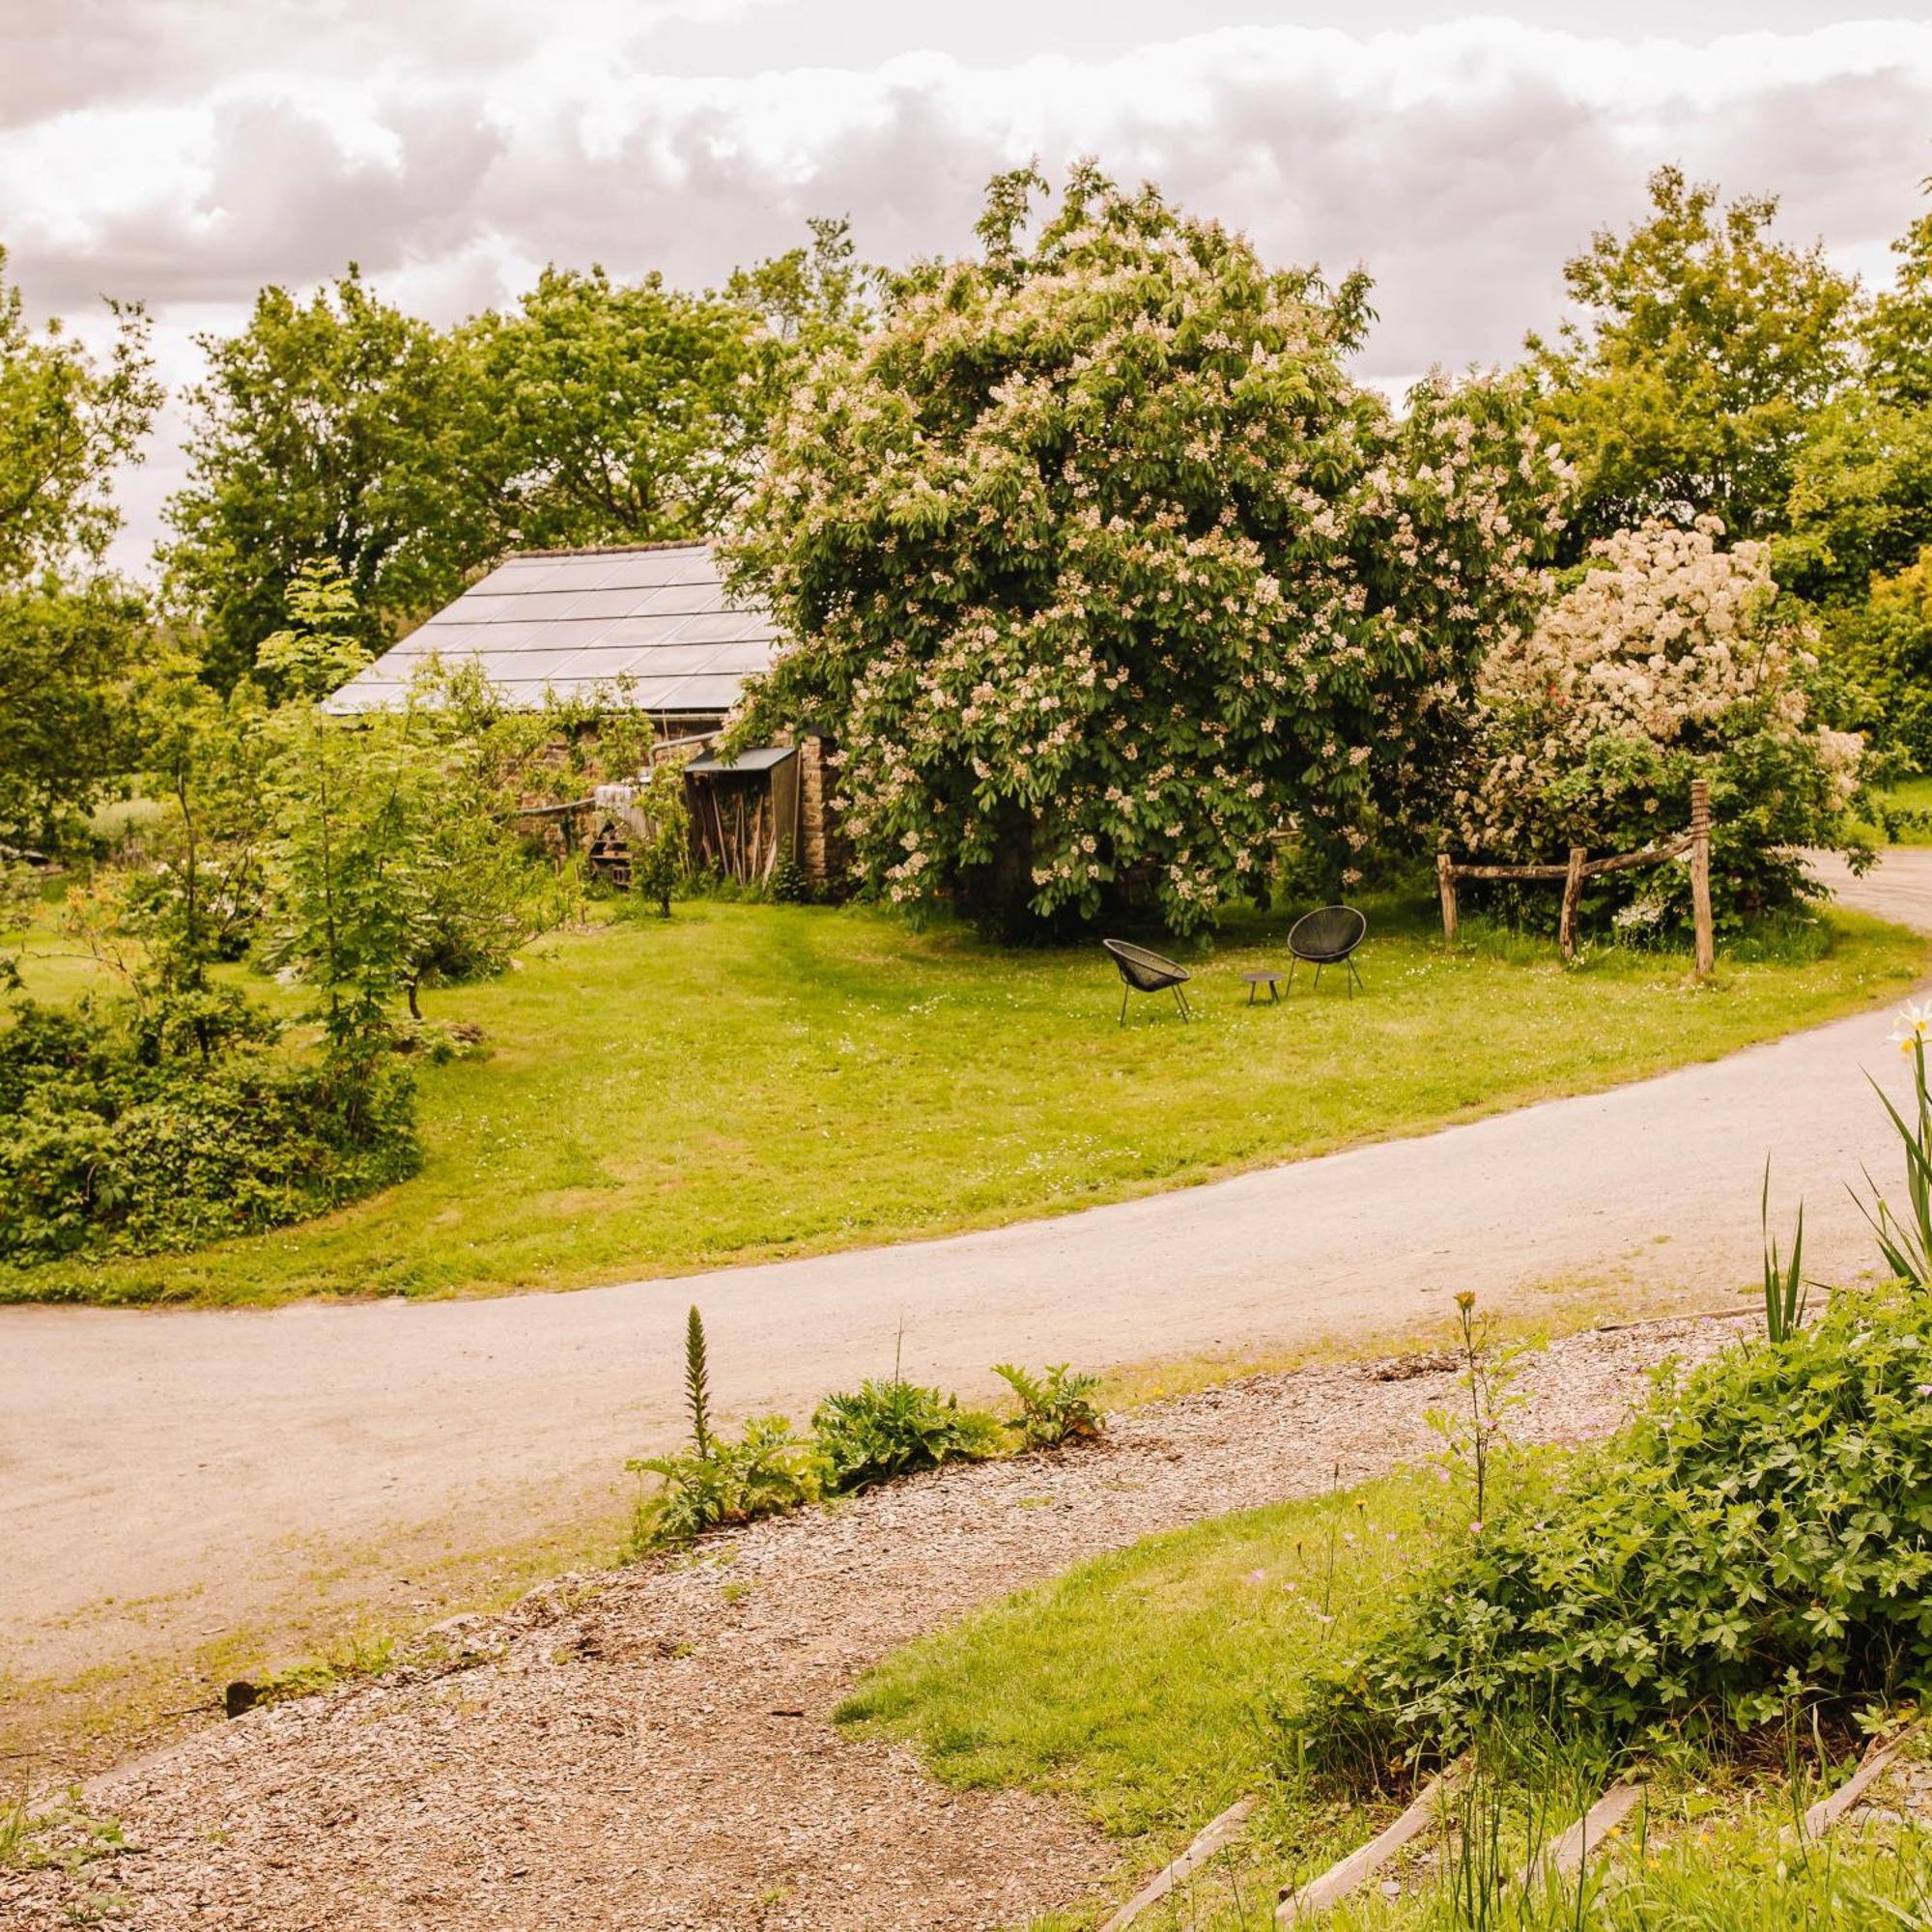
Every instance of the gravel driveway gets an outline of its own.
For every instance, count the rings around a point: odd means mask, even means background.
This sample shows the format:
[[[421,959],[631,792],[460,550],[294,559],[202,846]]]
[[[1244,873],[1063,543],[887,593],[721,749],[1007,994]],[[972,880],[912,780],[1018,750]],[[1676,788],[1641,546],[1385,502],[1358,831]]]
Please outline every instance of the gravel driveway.
[[[1423,1414],[1455,1394],[1453,1374],[1413,1362],[1258,1378],[1136,1411],[1094,1449],[943,1471],[705,1545],[696,1562],[664,1561],[538,1594],[506,1618],[466,1620],[453,1662],[245,1716],[93,1784],[87,1810],[119,1823],[132,1851],[68,1873],[0,1874],[0,1924],[23,1932],[108,1920],[148,1932],[228,1926],[251,1932],[568,1932],[807,1928],[815,1932],[937,1932],[1011,1924],[1110,1889],[1120,1852],[1065,1804],[1021,1792],[945,1792],[927,1782],[904,1749],[839,1734],[827,1719],[863,1668],[910,1637],[1091,1554],[1231,1510],[1365,1479],[1432,1445]],[[1511,1432],[1522,1441],[1575,1441],[1614,1427],[1659,1359],[1700,1359],[1738,1332],[1739,1323],[1708,1320],[1575,1336],[1523,1362]]]
[[[1254,1354],[1333,1341],[1374,1345],[1440,1315],[1453,1291],[1475,1287],[1491,1309],[1535,1304],[1539,1292],[1580,1276],[1614,1279],[1633,1294],[1688,1287],[1704,1302],[1756,1269],[1758,1183],[1769,1151],[1782,1198],[1806,1197],[1806,1261],[1826,1276],[1864,1266],[1869,1241],[1841,1183],[1864,1162],[1890,1170],[1889,1131],[1861,1069],[1900,1076],[1876,1011],[1627,1088],[1057,1219],[940,1240],[580,1293],[437,1303],[307,1304],[264,1311],[0,1310],[0,1675],[22,1683],[167,1656],[222,1632],[289,1626],[295,1608],[338,1590],[406,1617],[426,1561],[611,1515],[623,1500],[622,1460],[677,1433],[681,1316],[692,1299],[704,1305],[721,1409],[805,1412],[825,1389],[890,1367],[901,1322],[907,1374],[982,1395],[998,1359],[1112,1364],[1231,1348]],[[1932,929],[1932,851],[1896,853],[1847,899]]]

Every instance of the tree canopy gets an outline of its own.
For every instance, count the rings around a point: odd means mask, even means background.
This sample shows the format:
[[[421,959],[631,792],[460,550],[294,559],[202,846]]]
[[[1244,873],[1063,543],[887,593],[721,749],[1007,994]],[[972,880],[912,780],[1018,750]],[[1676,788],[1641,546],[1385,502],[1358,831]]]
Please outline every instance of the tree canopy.
[[[168,504],[167,574],[177,607],[200,631],[210,678],[224,687],[252,668],[260,642],[291,624],[291,589],[304,564],[327,560],[350,586],[366,648],[375,651],[455,594],[470,573],[511,550],[710,535],[747,489],[759,458],[764,422],[801,359],[855,333],[869,283],[841,222],[818,222],[812,243],[735,273],[722,294],[681,292],[654,273],[623,283],[602,270],[548,269],[521,301],[441,330],[382,299],[355,268],[304,302],[275,286],[261,292],[246,327],[230,337],[202,337],[209,373],[191,391],[190,479]]]
[[[820,356],[775,426],[768,462],[729,558],[737,582],[769,600],[794,642],[750,697],[742,734],[820,726],[839,735],[847,831],[867,881],[899,901],[950,889],[1002,918],[1090,917],[1120,892],[1143,884],[1177,930],[1200,924],[1233,895],[1261,892],[1284,823],[1293,815],[1341,876],[1379,825],[1403,815],[1461,681],[1504,628],[1522,617],[1553,528],[1556,476],[1534,436],[1520,384],[1429,383],[1402,421],[1341,366],[1367,319],[1365,276],[1327,289],[1311,271],[1271,270],[1245,240],[1081,166],[1035,229],[1043,180],[1028,169],[996,180],[979,227],[981,252],[904,278],[881,326],[852,352]]]
[[[98,359],[55,325],[38,332],[28,324],[19,291],[5,279],[6,253],[0,249],[0,844],[58,844],[131,759],[120,687],[139,652],[142,613],[140,600],[105,568],[106,549],[120,523],[111,489],[118,469],[135,460],[162,394],[153,375],[146,317],[137,306],[109,303],[117,325],[107,357]]]
[[[1723,206],[1714,186],[1690,184],[1680,169],[1666,165],[1649,179],[1652,215],[1626,235],[1603,230],[1563,270],[1567,294],[1582,314],[1550,340],[1529,337],[1532,363],[1544,386],[1543,421],[1579,470],[1574,532],[1577,544],[1659,517],[1718,516],[1735,535],[1760,535],[1781,525],[1796,452],[1810,415],[1835,389],[1850,369],[1849,325],[1856,284],[1830,265],[1821,244],[1798,248],[1774,238],[1775,197],[1745,196]]]

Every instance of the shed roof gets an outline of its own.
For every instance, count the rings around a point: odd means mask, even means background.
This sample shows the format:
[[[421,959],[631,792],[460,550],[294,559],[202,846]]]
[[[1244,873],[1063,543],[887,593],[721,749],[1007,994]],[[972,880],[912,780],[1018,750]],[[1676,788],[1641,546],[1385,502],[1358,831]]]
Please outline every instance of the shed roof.
[[[626,701],[634,708],[668,716],[714,715],[730,709],[747,675],[769,666],[777,633],[768,611],[727,599],[710,543],[694,543],[515,554],[332,695],[329,709],[350,712],[383,707],[404,696],[416,668],[433,651],[451,664],[472,659],[512,703],[538,704],[548,687],[561,696],[587,696],[596,688],[627,679]]]
[[[709,774],[752,773],[769,771],[796,754],[793,747],[762,747],[744,750],[729,761],[714,753],[704,754],[688,762],[683,768],[687,773]]]

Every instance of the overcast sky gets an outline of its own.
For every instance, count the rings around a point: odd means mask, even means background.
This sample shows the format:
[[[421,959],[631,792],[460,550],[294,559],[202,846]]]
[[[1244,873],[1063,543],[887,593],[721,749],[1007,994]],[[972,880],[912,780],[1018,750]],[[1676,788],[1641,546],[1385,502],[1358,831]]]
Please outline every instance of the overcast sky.
[[[0,241],[34,310],[96,331],[103,294],[148,302],[165,376],[178,385],[194,372],[193,331],[233,327],[265,281],[308,288],[356,259],[385,294],[440,322],[516,294],[547,260],[702,283],[801,239],[808,214],[848,213],[868,260],[964,247],[986,175],[1037,154],[1051,167],[1085,152],[1128,181],[1150,174],[1185,204],[1246,228],[1275,258],[1371,268],[1382,319],[1360,371],[1394,384],[1430,366],[1503,359],[1560,312],[1560,264],[1600,226],[1633,219],[1650,168],[1670,159],[1730,190],[1778,193],[1784,229],[1879,282],[1932,168],[1932,0],[1880,11],[1815,0],[1653,0],[1472,9],[1433,0],[1197,0],[977,1],[941,8],[890,0],[0,0]],[[123,561],[139,565],[159,531],[159,501],[182,477],[177,412],[128,489]]]

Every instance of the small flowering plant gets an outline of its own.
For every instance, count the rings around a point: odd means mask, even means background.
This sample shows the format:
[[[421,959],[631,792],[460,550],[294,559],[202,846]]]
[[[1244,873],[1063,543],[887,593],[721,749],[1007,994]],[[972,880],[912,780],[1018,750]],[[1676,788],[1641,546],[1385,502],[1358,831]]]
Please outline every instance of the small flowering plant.
[[[874,334],[813,364],[774,430],[768,463],[725,557],[735,584],[769,603],[788,641],[748,690],[739,736],[811,728],[837,736],[844,827],[864,884],[908,904],[948,893],[1023,922],[1092,918],[1121,889],[1145,886],[1173,931],[1204,926],[1231,897],[1262,897],[1282,834],[1295,830],[1338,886],[1350,884],[1370,840],[1421,815],[1476,665],[1529,614],[1559,525],[1560,463],[1536,439],[1528,392],[1516,381],[1423,382],[1401,417],[1345,370],[1368,318],[1364,276],[1327,288],[1312,272],[1269,267],[1246,239],[1078,166],[1037,224],[1038,174],[1026,169],[993,182],[975,257],[926,266],[901,279]]]
[[[1506,1451],[1508,1415],[1523,1399],[1512,1391],[1521,1349],[1517,1345],[1498,1345],[1492,1339],[1487,1318],[1477,1315],[1474,1292],[1461,1291],[1455,1297],[1459,1333],[1458,1350],[1463,1365],[1457,1379],[1459,1401],[1429,1411],[1425,1419],[1443,1444],[1435,1461],[1446,1480],[1462,1475],[1468,1483],[1473,1509],[1471,1534],[1481,1535],[1490,1503],[1495,1465]]]

